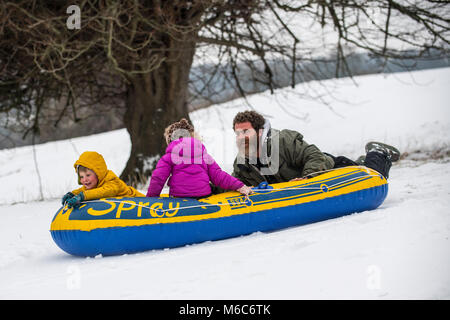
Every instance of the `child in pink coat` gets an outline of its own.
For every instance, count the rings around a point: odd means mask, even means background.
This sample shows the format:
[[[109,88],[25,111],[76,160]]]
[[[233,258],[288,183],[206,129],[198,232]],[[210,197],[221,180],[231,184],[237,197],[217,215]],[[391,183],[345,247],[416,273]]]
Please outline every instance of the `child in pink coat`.
[[[166,128],[164,136],[168,145],[165,155],[159,160],[156,167],[153,171],[147,194],[147,197],[159,197],[167,179],[169,178],[170,196],[179,197],[190,197],[197,198],[209,196],[211,193],[210,181],[215,185],[224,189],[231,190],[235,190],[247,196],[253,192],[251,188],[244,185],[241,181],[222,170],[207,152],[203,144],[197,139],[193,138],[194,132],[194,127],[184,118]]]

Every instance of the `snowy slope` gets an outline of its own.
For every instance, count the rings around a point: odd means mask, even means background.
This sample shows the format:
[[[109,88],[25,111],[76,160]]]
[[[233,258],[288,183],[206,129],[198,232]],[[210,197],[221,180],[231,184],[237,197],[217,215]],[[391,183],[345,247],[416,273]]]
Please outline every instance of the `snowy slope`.
[[[44,201],[33,201],[39,198],[37,173],[33,160],[33,147],[25,147],[0,152],[0,299],[15,298],[46,298],[191,299],[297,299],[301,298],[416,299],[450,299],[450,189],[450,105],[450,68],[411,73],[357,77],[357,87],[348,78],[326,82],[327,88],[334,87],[329,107],[301,97],[305,92],[323,95],[325,86],[315,83],[304,84],[294,90],[282,89],[272,96],[267,93],[251,96],[247,102],[270,118],[273,127],[295,129],[304,134],[306,141],[317,144],[323,151],[355,157],[363,152],[365,141],[376,139],[394,144],[411,155],[392,167],[388,197],[378,210],[266,234],[258,233],[249,236],[173,249],[113,257],[78,258],[67,255],[54,244],[48,231],[51,219],[59,206],[59,197],[77,185],[72,165],[81,151],[96,150],[104,155],[110,169],[118,173],[124,168],[130,148],[130,141],[125,130],[35,146],[35,152],[43,187]],[[235,152],[231,123],[235,112],[249,108],[242,99],[196,111],[191,116],[209,151],[223,168],[230,171]],[[424,158],[432,154],[434,159]]]

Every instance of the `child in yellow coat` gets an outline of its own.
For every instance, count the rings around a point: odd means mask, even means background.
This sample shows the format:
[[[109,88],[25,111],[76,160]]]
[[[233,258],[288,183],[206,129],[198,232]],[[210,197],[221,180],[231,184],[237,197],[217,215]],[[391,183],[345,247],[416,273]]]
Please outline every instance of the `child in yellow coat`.
[[[116,176],[116,174],[110,170],[108,170],[106,164],[102,155],[96,152],[86,150],[74,164],[75,169],[78,175],[78,183],[82,185],[82,187],[67,193],[62,199],[62,205],[67,204],[68,206],[77,208],[83,201],[103,198],[123,196],[128,197],[144,197],[146,196],[127,184]]]

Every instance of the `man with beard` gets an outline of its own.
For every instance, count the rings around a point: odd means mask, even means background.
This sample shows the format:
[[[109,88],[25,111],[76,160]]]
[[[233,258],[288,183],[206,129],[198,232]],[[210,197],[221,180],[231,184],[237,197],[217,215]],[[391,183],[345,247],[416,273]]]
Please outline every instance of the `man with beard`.
[[[334,168],[356,165],[364,165],[377,171],[387,178],[391,164],[399,159],[400,153],[396,148],[379,142],[369,142],[366,146],[366,157],[362,156],[355,162],[343,156],[336,157],[323,152],[313,144],[308,144],[303,138],[302,134],[292,130],[277,130],[270,127],[270,123],[261,115],[254,111],[244,111],[237,114],[233,121],[233,127],[239,152],[234,162],[232,175],[239,179],[247,185],[257,186],[262,182],[275,183],[305,179]]]

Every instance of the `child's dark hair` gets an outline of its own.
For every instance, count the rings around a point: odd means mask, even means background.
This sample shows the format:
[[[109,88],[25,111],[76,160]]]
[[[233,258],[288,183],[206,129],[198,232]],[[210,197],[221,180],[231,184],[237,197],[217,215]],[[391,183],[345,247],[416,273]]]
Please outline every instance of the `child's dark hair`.
[[[247,110],[247,111],[237,113],[233,121],[233,131],[236,123],[237,124],[246,122],[250,122],[254,130],[257,131],[260,129],[263,129],[264,127],[265,120],[263,116],[255,111],[251,110]]]
[[[189,123],[187,119],[183,118],[181,120],[170,125],[165,129],[164,136],[167,143],[168,144],[175,139],[173,138],[178,139],[182,137],[192,137],[194,134],[194,126]],[[174,132],[176,132],[175,136]]]

